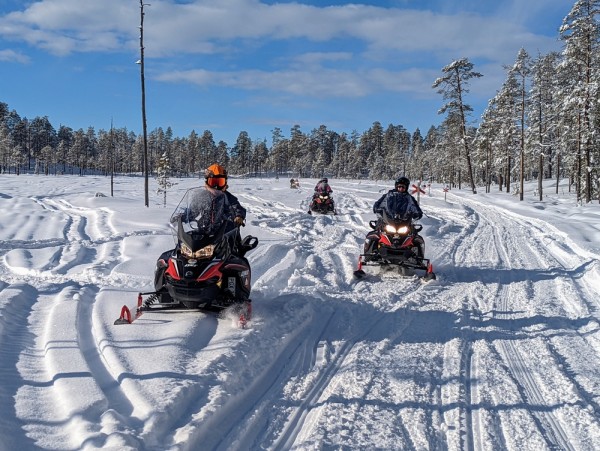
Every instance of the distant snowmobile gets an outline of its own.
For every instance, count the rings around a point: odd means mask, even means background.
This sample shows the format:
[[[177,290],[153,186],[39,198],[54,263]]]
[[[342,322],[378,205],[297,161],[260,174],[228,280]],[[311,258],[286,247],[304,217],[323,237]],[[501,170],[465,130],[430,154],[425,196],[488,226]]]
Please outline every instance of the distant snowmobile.
[[[337,215],[334,202],[331,194],[327,193],[315,193],[311,201],[309,208],[308,214],[312,214],[313,212],[321,214],[328,214]]]
[[[145,311],[169,308],[200,309],[219,311],[232,307],[239,313],[242,327],[251,317],[250,287],[251,283],[251,269],[245,254],[257,246],[258,238],[249,235],[239,241],[239,228],[227,217],[225,195],[217,190],[210,191],[202,187],[188,190],[171,217],[171,223],[176,246],[159,257],[155,273],[155,292],[140,293],[134,319],[125,305],[114,324],[123,324],[130,323]]]
[[[434,280],[436,277],[429,259],[424,258],[424,252],[425,244],[423,238],[418,234],[422,229],[422,225],[413,223],[411,219],[402,218],[397,215],[389,217],[384,210],[382,219],[378,221],[372,220],[369,224],[373,231],[368,233],[365,240],[364,251],[359,257],[358,267],[354,274],[358,279],[367,275],[363,268],[367,266],[388,267],[397,266],[400,274],[404,276],[413,275],[415,270],[425,271],[424,276],[425,280]]]

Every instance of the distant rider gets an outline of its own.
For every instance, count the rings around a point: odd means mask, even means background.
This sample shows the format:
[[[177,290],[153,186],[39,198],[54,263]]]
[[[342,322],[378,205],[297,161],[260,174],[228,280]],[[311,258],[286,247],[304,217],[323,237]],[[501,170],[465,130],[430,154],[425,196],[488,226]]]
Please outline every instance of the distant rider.
[[[316,185],[314,189],[315,194],[314,192],[313,198],[321,194],[329,194],[333,191],[328,183],[328,178],[322,178]]]
[[[330,196],[333,190],[328,183],[328,178],[325,177],[319,180],[315,186],[314,191],[309,209],[309,214],[311,214],[311,210],[316,207],[316,201],[320,195],[325,195]]]

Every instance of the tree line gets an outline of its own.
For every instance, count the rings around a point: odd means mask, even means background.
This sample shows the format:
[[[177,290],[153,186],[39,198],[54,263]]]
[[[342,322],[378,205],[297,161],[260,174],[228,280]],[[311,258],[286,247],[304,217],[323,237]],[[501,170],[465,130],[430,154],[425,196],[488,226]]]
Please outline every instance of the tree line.
[[[444,102],[438,113],[446,115],[439,126],[431,126],[423,136],[419,128],[411,133],[401,125],[390,124],[386,127],[376,120],[365,132],[338,133],[322,125],[306,134],[297,124],[293,126],[286,137],[280,128],[273,128],[270,146],[266,139],[252,140],[246,131],[240,132],[235,143],[215,142],[211,131],[206,130],[199,136],[194,130],[186,137],[174,137],[171,128],[156,128],[147,135],[148,169],[151,175],[165,177],[164,169],[166,164],[172,177],[196,176],[214,161],[226,165],[232,174],[251,176],[282,176],[390,179],[402,174],[411,178],[459,186],[467,182],[474,193],[479,188],[489,191],[494,186],[501,190],[518,193],[522,201],[524,181],[537,179],[540,200],[543,179],[567,177],[579,203],[600,199],[600,25],[600,0],[577,0],[558,31],[562,44],[562,51],[532,56],[523,48],[519,51],[512,66],[506,67],[506,77],[482,115],[477,126],[470,124],[469,85],[481,76],[467,57],[454,61],[442,69],[442,74],[431,86],[443,96]],[[124,128],[74,130],[62,124],[57,131],[46,117],[22,118],[5,103],[0,102],[0,172],[5,173],[35,172],[41,174],[134,174],[144,172],[143,138]]]

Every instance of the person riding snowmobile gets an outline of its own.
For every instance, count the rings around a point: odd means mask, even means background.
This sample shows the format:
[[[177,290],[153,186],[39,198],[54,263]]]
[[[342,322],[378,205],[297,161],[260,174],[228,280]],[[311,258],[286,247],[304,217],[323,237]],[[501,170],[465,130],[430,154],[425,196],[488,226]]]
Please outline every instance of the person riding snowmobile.
[[[313,197],[317,196],[320,194],[329,194],[333,191],[328,183],[328,178],[322,178],[317,184],[314,189],[314,193]]]
[[[320,196],[326,196],[331,197],[332,190],[329,184],[327,178],[322,178],[315,186],[313,195],[310,204],[308,213],[312,215],[312,211],[317,209],[318,201]],[[328,202],[331,204],[330,209],[333,209],[334,213],[336,212],[333,208],[333,199],[331,198]]]
[[[394,189],[390,190],[374,203],[373,208],[373,212],[378,216],[378,227],[383,227],[383,213],[385,212],[387,216],[409,220],[422,218],[423,213],[416,199],[407,191],[411,181],[406,177],[402,176],[396,180]],[[377,243],[374,239],[369,245],[369,252],[376,247]],[[419,239],[419,246],[422,258],[423,256],[423,239]]]
[[[228,186],[227,183],[227,172],[225,168],[218,164],[214,164],[205,169],[205,186],[210,189],[222,191],[226,196],[232,221],[238,226],[242,226],[245,224],[246,210],[240,203],[236,196],[227,191]]]
[[[376,201],[373,207],[373,212],[381,217],[384,209],[388,215],[398,215],[405,219],[421,219],[423,215],[422,211],[416,199],[407,191],[410,181],[407,177],[399,177],[395,183],[395,188],[389,191]]]
[[[232,230],[234,227],[238,229],[233,235],[230,241],[230,246],[234,253],[240,248],[241,242],[241,236],[238,228],[245,225],[246,210],[240,203],[236,196],[227,191],[227,170],[218,164],[214,164],[205,169],[205,183],[203,188],[207,190],[214,198],[213,204],[223,205],[215,211],[221,211],[230,225],[226,228],[226,232]],[[158,267],[158,262],[163,261],[168,261],[170,255],[177,251],[172,249],[161,254],[157,261],[157,269],[155,275],[155,288],[157,291],[163,286],[163,276],[166,269]],[[196,219],[201,212],[194,211],[193,206],[180,214],[185,217],[185,223]],[[170,221],[177,221],[174,216]],[[212,218],[214,221],[222,218]]]

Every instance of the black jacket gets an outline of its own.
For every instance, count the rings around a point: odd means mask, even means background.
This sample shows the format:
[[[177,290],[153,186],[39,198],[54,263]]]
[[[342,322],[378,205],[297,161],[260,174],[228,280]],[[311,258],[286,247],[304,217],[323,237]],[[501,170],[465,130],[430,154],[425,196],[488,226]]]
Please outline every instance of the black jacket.
[[[415,198],[407,192],[400,192],[395,189],[389,191],[376,201],[373,207],[373,212],[377,214],[382,214],[383,210],[388,215],[392,216],[397,215],[404,219],[420,219],[423,215],[422,211]]]
[[[242,207],[237,198],[237,197],[232,194],[228,191],[224,191],[227,198],[227,202],[229,203],[231,217],[232,221],[235,217],[240,217],[244,219],[246,218],[246,208]]]

